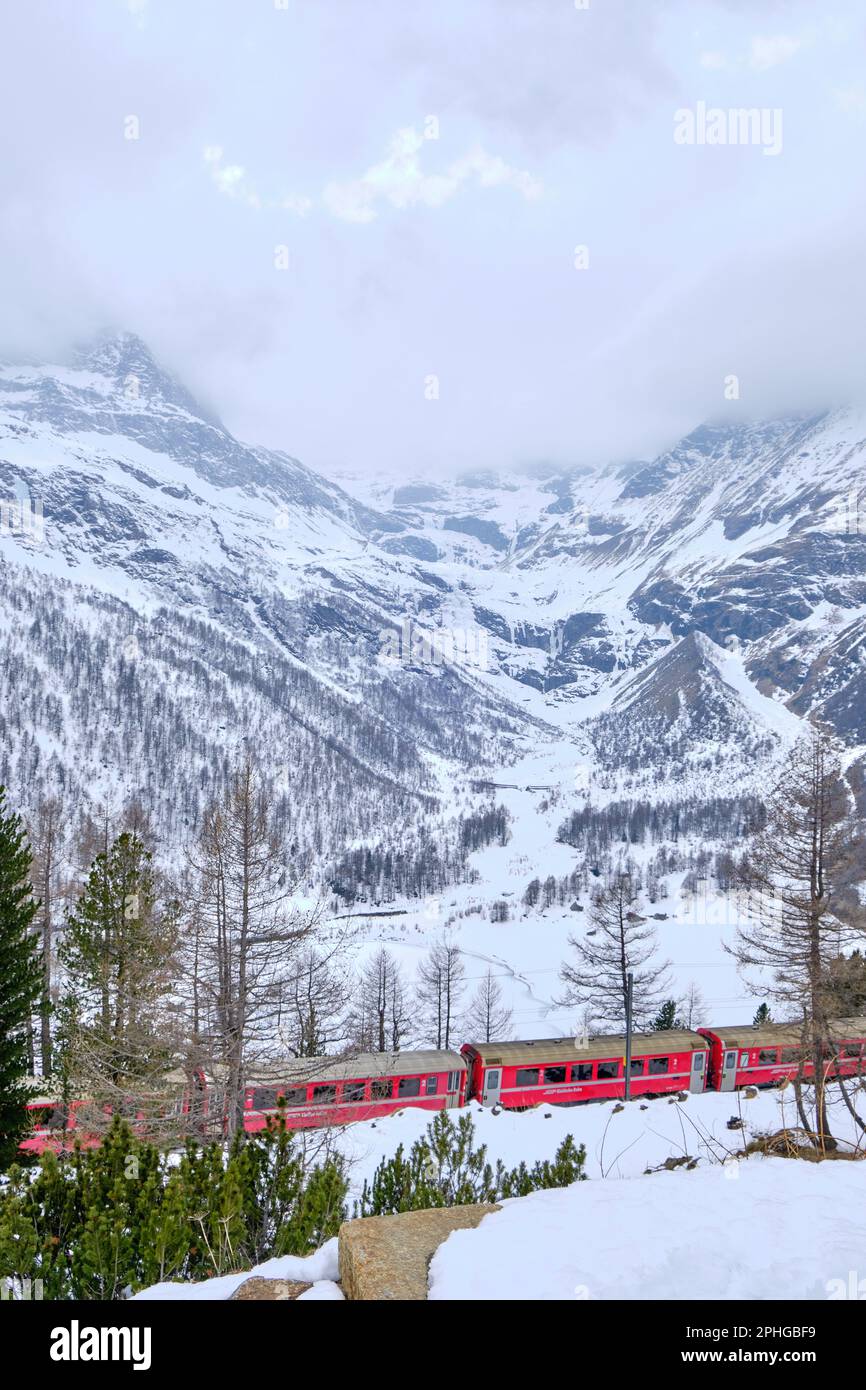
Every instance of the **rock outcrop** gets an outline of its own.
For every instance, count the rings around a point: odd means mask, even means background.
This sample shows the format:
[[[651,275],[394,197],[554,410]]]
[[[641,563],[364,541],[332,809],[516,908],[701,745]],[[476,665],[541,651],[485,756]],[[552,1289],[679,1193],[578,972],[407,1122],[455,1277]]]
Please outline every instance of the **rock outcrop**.
[[[427,1298],[429,1263],[436,1250],[453,1230],[476,1227],[486,1215],[501,1209],[495,1204],[472,1204],[450,1208],[434,1209],[358,1219],[344,1223],[339,1232],[339,1256],[341,1285],[347,1300],[421,1301]]]

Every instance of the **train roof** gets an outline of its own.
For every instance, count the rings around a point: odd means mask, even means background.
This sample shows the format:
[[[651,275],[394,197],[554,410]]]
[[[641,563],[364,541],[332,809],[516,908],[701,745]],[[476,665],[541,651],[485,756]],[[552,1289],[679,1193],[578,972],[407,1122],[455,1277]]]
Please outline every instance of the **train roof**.
[[[555,1063],[558,1059],[597,1058],[625,1056],[626,1038],[624,1034],[592,1035],[585,1043],[573,1037],[546,1039],[468,1044],[485,1065],[514,1065]],[[696,1031],[671,1029],[660,1032],[632,1035],[631,1050],[634,1057],[665,1052],[707,1050],[708,1040]]]
[[[705,1030],[719,1037],[727,1048],[742,1048],[760,1046],[785,1046],[796,1047],[802,1045],[803,1023],[789,1023],[753,1025],[741,1023],[729,1026],[711,1025]],[[833,1038],[840,1041],[849,1038],[866,1038],[866,1016],[832,1020],[830,1026]]]
[[[421,1050],[393,1053],[360,1054],[345,1058],[326,1058],[293,1059],[258,1069],[247,1076],[247,1085],[267,1084],[271,1085],[286,1081],[311,1082],[419,1074],[448,1071],[465,1071],[467,1067],[466,1059],[458,1053],[447,1050]]]

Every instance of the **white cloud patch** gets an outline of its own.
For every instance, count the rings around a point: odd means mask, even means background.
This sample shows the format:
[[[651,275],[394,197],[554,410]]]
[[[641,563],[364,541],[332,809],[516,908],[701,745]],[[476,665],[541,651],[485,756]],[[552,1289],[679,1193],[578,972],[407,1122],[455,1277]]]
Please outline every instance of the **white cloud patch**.
[[[699,63],[702,68],[710,70],[723,70],[727,65],[727,59],[723,53],[716,51],[702,51],[699,56]]]
[[[481,188],[510,187],[530,201],[542,195],[542,184],[528,172],[514,168],[499,156],[492,156],[478,143],[440,173],[425,173],[420,166],[423,146],[434,143],[411,126],[397,132],[391,142],[385,159],[369,168],[359,179],[342,182],[332,180],[323,188],[321,202],[333,216],[349,222],[366,223],[374,220],[383,206],[388,205],[401,209],[421,205],[433,208],[441,206],[472,180]],[[202,153],[213,184],[222,195],[256,209],[279,207],[304,217],[314,205],[314,200],[304,195],[264,198],[252,183],[243,165],[227,163],[221,146],[207,146]]]
[[[782,34],[773,36],[754,36],[751,41],[748,61],[750,66],[756,71],[765,71],[784,63],[794,56],[803,46],[801,39],[791,35]]]
[[[466,184],[474,180],[481,187],[511,187],[527,199],[535,199],[541,196],[543,185],[528,172],[515,169],[498,156],[491,156],[479,145],[473,146],[465,155],[453,162],[441,173],[425,173],[421,167],[421,152],[424,146],[433,144],[411,126],[396,132],[385,159],[369,168],[359,179],[345,182],[330,182],[324,189],[322,202],[333,215],[345,221],[364,223],[373,221],[384,204],[403,209],[418,205],[436,208],[450,199]]]
[[[223,149],[218,146],[207,146],[203,152],[204,161],[209,170],[212,181],[221,194],[255,209],[268,208],[281,208],[304,217],[313,206],[311,199],[297,195],[286,195],[274,198],[263,198],[249,181],[245,168],[241,165],[225,163]]]

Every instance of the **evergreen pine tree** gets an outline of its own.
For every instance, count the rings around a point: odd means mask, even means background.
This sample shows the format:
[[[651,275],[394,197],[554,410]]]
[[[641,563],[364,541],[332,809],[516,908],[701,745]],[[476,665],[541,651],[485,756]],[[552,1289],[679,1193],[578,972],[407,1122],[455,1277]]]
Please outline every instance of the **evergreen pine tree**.
[[[138,836],[125,832],[95,858],[84,890],[68,922],[59,955],[67,976],[58,1029],[61,1079],[96,1100],[121,1100],[146,1088],[156,1089],[171,1061],[171,1048],[162,1007],[170,987],[178,908],[170,903],[158,910],[151,856]]]
[[[681,1027],[681,1022],[677,1016],[677,1000],[669,999],[662,1005],[651,1026],[651,1031],[666,1031]]]
[[[30,1026],[41,988],[41,974],[37,957],[36,941],[31,928],[38,906],[33,897],[30,880],[31,856],[20,816],[7,810],[5,789],[0,786],[0,1173],[19,1155],[18,1146],[28,1126],[26,1103],[32,1093],[27,1083]]]
[[[757,1027],[773,1022],[769,1007],[766,1002],[762,1002],[757,1009],[753,1021],[753,1025]]]

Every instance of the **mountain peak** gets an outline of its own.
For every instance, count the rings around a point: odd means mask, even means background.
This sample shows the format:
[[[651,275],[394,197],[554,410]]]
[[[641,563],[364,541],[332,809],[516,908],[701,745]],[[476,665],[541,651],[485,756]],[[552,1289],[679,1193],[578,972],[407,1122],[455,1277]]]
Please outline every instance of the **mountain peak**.
[[[80,370],[90,371],[109,378],[129,397],[160,398],[164,401],[212,424],[219,425],[219,420],[199,403],[183,385],[161,366],[147,344],[134,332],[125,330],[103,333],[76,348],[73,357],[73,365]]]

